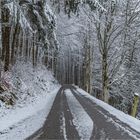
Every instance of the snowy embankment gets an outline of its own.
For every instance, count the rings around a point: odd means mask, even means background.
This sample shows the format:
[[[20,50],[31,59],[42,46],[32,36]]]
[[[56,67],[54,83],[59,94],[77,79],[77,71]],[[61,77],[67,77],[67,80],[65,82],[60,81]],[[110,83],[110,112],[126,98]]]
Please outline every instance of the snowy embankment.
[[[40,68],[35,69],[31,68],[31,64],[25,64],[20,62],[20,65],[19,63],[14,67],[12,71],[8,73],[5,77],[9,77],[9,81],[8,82],[11,87],[7,93],[12,91],[15,95],[16,95],[17,99],[14,106],[7,105],[0,101],[0,140],[10,140],[12,139],[17,140],[21,140],[26,138],[33,134],[36,131],[43,126],[45,120],[51,108],[56,95],[59,89],[59,86],[57,82],[52,75],[52,73],[48,71],[45,67],[41,66],[38,67]]]
[[[65,89],[65,94],[67,98],[68,104],[71,112],[73,116],[73,123],[76,127],[77,131],[78,132],[80,137],[82,140],[86,139],[89,140],[91,138],[93,130],[94,125],[92,119],[90,117],[85,111],[79,102],[74,96],[71,91],[72,90],[67,89],[66,91]],[[85,123],[83,123],[83,120],[85,120]]]
[[[95,103],[100,106],[106,110],[111,114],[118,118],[118,119],[126,124],[135,130],[140,133],[140,120],[136,119],[137,118],[131,117],[132,116],[126,114],[121,111],[118,110],[104,102],[100,100],[99,100],[92,96],[88,93],[81,89],[77,88],[78,94],[81,94],[87,98],[91,100]]]

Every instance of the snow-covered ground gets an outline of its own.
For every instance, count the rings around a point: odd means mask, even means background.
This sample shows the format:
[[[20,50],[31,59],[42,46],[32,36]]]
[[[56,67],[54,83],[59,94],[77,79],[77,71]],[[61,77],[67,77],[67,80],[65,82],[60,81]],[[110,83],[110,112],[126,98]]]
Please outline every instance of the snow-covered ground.
[[[14,106],[7,105],[0,101],[0,140],[9,140],[13,139],[16,140],[20,140],[24,139],[28,137],[40,128],[41,128],[51,108],[56,95],[58,91],[60,86],[59,85],[52,75],[53,74],[49,71],[43,66],[38,66],[38,68],[34,69],[32,67],[30,63],[28,64],[23,63],[25,62],[18,62],[12,70],[11,72],[4,74],[4,77],[10,86],[9,90],[4,94],[8,94],[11,92],[15,94],[17,98]]]
[[[77,99],[75,98],[70,89],[66,89],[68,90],[65,90],[65,92],[67,99],[70,110],[73,116],[73,123],[76,127],[77,131],[78,132],[81,139],[83,140],[87,139],[88,140],[91,138],[93,130],[94,125],[92,119],[90,117],[85,111]],[[83,123],[83,120],[85,120],[85,123]]]
[[[132,116],[126,114],[121,111],[118,110],[102,101],[97,99],[94,97],[90,95],[86,92],[84,90],[80,89],[77,87],[78,94],[81,94],[87,98],[88,98],[98,105],[105,109],[106,110],[111,114],[115,116],[120,120],[131,127],[132,128],[138,132],[140,132],[140,120],[136,119],[137,118],[131,117]]]

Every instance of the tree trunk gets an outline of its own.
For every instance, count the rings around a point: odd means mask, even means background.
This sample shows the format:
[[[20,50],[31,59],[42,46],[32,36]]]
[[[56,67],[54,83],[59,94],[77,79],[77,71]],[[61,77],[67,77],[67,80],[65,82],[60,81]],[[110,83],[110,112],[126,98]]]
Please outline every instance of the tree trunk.
[[[11,49],[11,62],[13,65],[15,56],[15,51],[16,43],[18,39],[19,25],[17,21],[15,29],[13,36],[13,39]],[[16,49],[17,49],[17,48],[16,47]]]
[[[2,15],[1,17],[2,13],[2,10],[1,12],[2,6],[1,0],[0,2],[0,82],[1,80],[2,65],[2,56],[1,58],[2,50]]]
[[[108,86],[108,69],[107,56],[107,52],[105,50],[107,49],[103,50],[106,52],[103,52],[102,63],[102,81],[103,95],[103,99],[107,104],[108,102],[109,97]]]
[[[7,26],[3,27],[2,28],[2,34],[3,38],[2,41],[3,39],[2,44],[3,47],[2,52],[2,60],[4,60],[5,64],[4,65],[4,69],[5,71],[9,70],[10,58],[10,35],[11,27],[10,29],[9,24]],[[2,14],[2,19],[3,23],[9,23],[9,17],[10,19],[10,14],[8,9],[3,9]]]
[[[32,58],[33,68],[35,65],[35,34],[33,34],[33,40],[32,45],[33,43],[32,50]]]

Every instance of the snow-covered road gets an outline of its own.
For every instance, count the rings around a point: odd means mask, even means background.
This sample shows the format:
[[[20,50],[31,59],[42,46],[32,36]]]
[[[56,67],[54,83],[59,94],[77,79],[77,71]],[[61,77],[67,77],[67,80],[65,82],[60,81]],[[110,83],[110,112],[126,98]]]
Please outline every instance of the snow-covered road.
[[[61,139],[87,139],[85,140],[92,139],[132,139],[140,139],[140,132],[137,131],[137,128],[132,127],[124,121],[123,120],[121,121],[117,115],[112,114],[109,110],[105,108],[109,108],[108,105],[103,105],[106,107],[101,106],[104,104],[99,101],[95,101],[92,99],[95,99],[83,91],[72,86],[66,85],[62,87],[61,87],[57,95],[56,96],[54,103],[50,112],[45,122],[43,127],[30,137],[28,139]],[[136,120],[132,118],[131,123],[136,121]],[[129,115],[123,114],[124,118],[125,117]],[[136,126],[139,128],[140,123]],[[113,111],[116,112],[118,111]]]

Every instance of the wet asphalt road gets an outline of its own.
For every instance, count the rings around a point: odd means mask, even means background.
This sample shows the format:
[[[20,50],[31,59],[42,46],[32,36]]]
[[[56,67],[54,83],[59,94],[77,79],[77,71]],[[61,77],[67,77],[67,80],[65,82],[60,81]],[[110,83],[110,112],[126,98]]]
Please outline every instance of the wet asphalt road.
[[[76,127],[73,122],[73,116],[70,110],[70,105],[69,107],[65,93],[65,89],[70,89],[75,98],[77,99],[84,109],[85,111],[90,117],[94,123],[94,126],[92,134],[90,139],[93,140],[127,140],[140,139],[140,134],[119,120],[104,109],[99,106],[89,99],[85,97],[77,91],[75,87],[68,85],[64,85],[66,86],[61,87],[56,97],[51,110],[45,122],[43,127],[34,134],[27,139],[30,140],[51,140],[49,139],[58,140],[68,139],[73,140],[79,140],[80,138],[79,134],[76,129]],[[63,122],[63,118],[65,118],[65,127],[66,132],[65,136],[62,128]],[[136,138],[132,137],[133,134]],[[86,120],[83,120],[84,124]],[[131,133],[132,135],[129,134]]]

